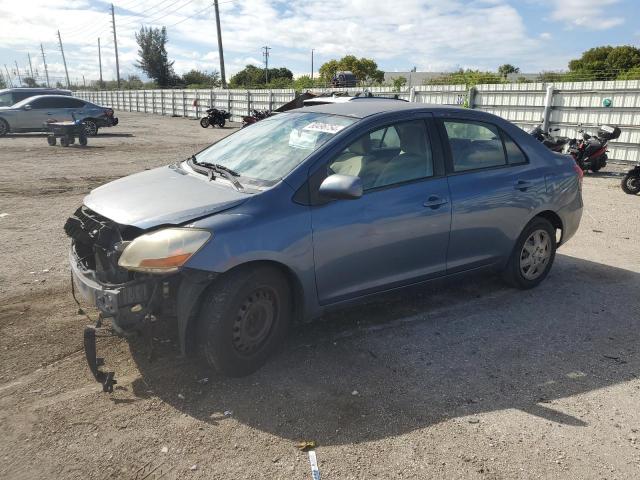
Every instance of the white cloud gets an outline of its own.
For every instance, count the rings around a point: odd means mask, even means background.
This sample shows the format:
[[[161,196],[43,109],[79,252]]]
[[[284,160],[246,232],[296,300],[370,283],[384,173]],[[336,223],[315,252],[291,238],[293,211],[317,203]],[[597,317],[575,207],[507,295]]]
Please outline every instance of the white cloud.
[[[551,16],[553,20],[567,23],[569,26],[582,28],[590,30],[605,30],[624,23],[625,19],[620,17],[608,17],[607,12],[607,7],[617,4],[621,0],[551,0],[553,10]]]
[[[310,64],[310,49],[316,49],[316,70],[323,61],[347,54],[374,58],[384,70],[386,65],[441,71],[459,67],[493,68],[503,63],[518,64],[525,59],[529,65],[544,59],[540,46],[546,37],[529,35],[517,10],[505,0],[397,0],[392,3],[381,0],[347,0],[336,2],[321,0],[247,0],[220,3],[227,76],[249,64],[262,65],[261,47],[266,44],[272,47],[269,65],[284,66],[298,72]],[[104,78],[114,78],[115,63],[108,5],[94,0],[68,0],[61,2],[46,0],[21,0],[19,9],[13,2],[0,2],[0,46],[14,49],[16,58],[23,58],[25,66],[27,50],[35,57],[41,41],[45,44],[51,75],[61,77],[64,71],[57,47],[56,30],[61,30],[72,80],[84,74],[88,78],[98,78],[97,37],[102,38]],[[211,70],[219,68],[213,11],[210,0],[197,0],[182,6],[180,10],[153,6],[153,2],[141,2],[126,10],[118,8],[133,2],[116,0],[116,19],[122,76],[141,73],[135,67],[137,52],[135,33],[142,23],[167,27],[169,37],[168,52],[178,74],[193,68]],[[599,5],[617,0],[599,0]],[[37,60],[38,69],[42,72],[42,63]],[[579,0],[594,5],[591,0]]]

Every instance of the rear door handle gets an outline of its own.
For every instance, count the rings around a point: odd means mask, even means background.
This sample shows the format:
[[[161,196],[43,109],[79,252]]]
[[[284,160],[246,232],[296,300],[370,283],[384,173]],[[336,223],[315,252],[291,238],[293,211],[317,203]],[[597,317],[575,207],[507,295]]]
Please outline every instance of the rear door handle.
[[[432,209],[436,209],[443,205],[447,204],[449,200],[438,197],[438,196],[433,195],[428,198],[428,199],[423,205]]]
[[[521,191],[525,191],[533,185],[530,181],[523,180],[519,180],[514,184],[514,188]]]

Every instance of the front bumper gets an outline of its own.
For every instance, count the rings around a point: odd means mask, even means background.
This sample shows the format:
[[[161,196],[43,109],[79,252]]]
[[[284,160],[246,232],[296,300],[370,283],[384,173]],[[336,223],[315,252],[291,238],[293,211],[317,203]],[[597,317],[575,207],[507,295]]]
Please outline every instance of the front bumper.
[[[100,318],[111,318],[114,329],[120,334],[126,333],[139,327],[145,317],[149,312],[149,305],[159,280],[136,280],[122,284],[114,285],[105,284],[96,279],[95,272],[85,269],[77,258],[72,246],[69,256],[72,276],[73,288],[79,302],[96,307],[100,313]]]

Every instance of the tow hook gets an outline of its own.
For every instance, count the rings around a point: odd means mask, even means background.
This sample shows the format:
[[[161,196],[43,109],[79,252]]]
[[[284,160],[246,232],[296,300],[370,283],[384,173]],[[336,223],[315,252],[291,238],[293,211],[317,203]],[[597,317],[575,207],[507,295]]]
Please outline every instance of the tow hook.
[[[100,370],[100,367],[104,365],[104,358],[96,356],[96,331],[98,327],[89,325],[84,328],[84,348],[87,361],[90,369],[96,381],[102,384],[103,392],[112,393],[113,391],[113,387],[117,382],[114,377],[116,372],[107,372]]]

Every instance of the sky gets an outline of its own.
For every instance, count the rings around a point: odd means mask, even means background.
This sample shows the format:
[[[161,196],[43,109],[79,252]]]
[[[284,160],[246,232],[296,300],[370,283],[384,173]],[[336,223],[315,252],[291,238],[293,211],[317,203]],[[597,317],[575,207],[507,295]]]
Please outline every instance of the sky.
[[[414,67],[419,71],[449,71],[460,68],[495,70],[500,64],[511,63],[527,73],[567,69],[567,62],[593,46],[627,44],[640,46],[640,0],[252,0],[219,0],[227,78],[248,64],[263,65],[262,46],[271,46],[269,64],[274,67],[286,66],[297,76],[311,72],[311,49],[315,51],[315,71],[325,61],[348,54],[373,58],[381,69],[387,71],[407,71]],[[28,53],[31,57],[33,71],[44,77],[40,43],[45,50],[50,76],[58,80],[64,78],[64,68],[58,44],[57,31],[61,34],[71,81],[81,83],[83,74],[87,82],[99,78],[98,36],[102,45],[103,78],[115,79],[115,59],[110,10],[111,2],[99,0],[0,0],[0,68],[6,76],[5,64],[14,77],[17,63],[22,76],[29,70]],[[135,66],[137,55],[135,33],[142,26],[166,26],[168,31],[168,53],[178,74],[194,69],[220,70],[213,0],[114,0],[121,78],[133,74],[145,77]]]

